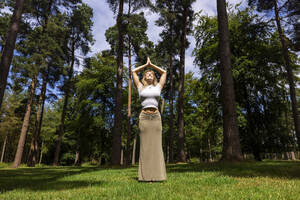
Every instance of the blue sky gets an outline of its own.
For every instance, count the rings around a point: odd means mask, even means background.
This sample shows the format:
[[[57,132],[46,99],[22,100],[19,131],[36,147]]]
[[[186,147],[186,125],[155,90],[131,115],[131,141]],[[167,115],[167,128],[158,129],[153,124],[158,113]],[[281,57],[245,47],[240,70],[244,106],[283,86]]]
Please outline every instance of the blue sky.
[[[106,0],[81,0],[92,8],[94,13],[93,20],[94,24],[93,29],[93,34],[95,41],[94,45],[92,46],[91,51],[87,56],[91,56],[103,50],[110,49],[109,45],[106,41],[105,35],[105,31],[116,23],[116,17],[111,10]],[[155,25],[155,20],[158,19],[158,15],[149,11],[148,9],[141,10],[139,11],[143,11],[148,22],[148,29],[147,33],[150,40],[156,44],[159,40],[159,34],[162,29]],[[202,10],[202,14],[206,14],[214,17],[217,13],[216,8],[216,0],[196,0],[194,4],[192,5],[195,13]],[[187,72],[192,71],[198,73],[199,70],[193,64],[194,57],[192,56],[192,52],[195,46],[195,39],[191,36],[187,36],[190,43],[190,47],[186,50],[185,71]],[[235,4],[239,3],[246,4],[248,0],[227,0],[225,1],[231,4]],[[79,66],[78,71],[82,71],[82,66]],[[6,8],[3,11],[9,12]],[[126,13],[127,8],[125,5],[125,11]],[[124,59],[125,65],[126,63],[126,59]],[[80,55],[78,58],[82,58]]]
[[[92,7],[94,11],[94,15],[93,19],[94,23],[93,29],[93,33],[95,40],[95,42],[91,49],[92,50],[91,54],[93,54],[101,51],[110,48],[109,44],[106,42],[105,35],[105,31],[116,23],[116,18],[106,2],[106,0],[84,0],[82,1]],[[148,23],[148,29],[147,33],[150,40],[156,44],[159,40],[159,34],[162,30],[157,26],[155,24],[155,20],[159,17],[153,13],[146,9],[143,10]],[[193,6],[195,12],[199,12],[201,9],[203,14],[212,15],[216,15],[216,0],[196,0]],[[198,72],[197,68],[193,64],[194,59],[192,55],[192,51],[195,46],[195,42],[193,37],[189,36],[188,39],[191,43],[190,47],[186,50],[186,59],[185,63],[186,67],[186,72],[191,71]],[[229,3],[235,4],[241,2],[245,3],[247,0],[227,0],[228,4]],[[126,11],[127,7],[124,8]]]

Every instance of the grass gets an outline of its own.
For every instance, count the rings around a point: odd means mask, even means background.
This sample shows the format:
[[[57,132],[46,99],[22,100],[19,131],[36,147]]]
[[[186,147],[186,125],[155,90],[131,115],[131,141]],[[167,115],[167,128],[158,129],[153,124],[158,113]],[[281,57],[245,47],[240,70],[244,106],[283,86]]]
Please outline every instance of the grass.
[[[0,165],[0,199],[5,199],[9,200],[18,199],[48,199],[127,199],[172,199],[176,200],[181,199],[199,199],[203,200],[214,199],[234,199],[238,200],[243,199],[259,199],[263,200],[270,199],[274,200],[279,199],[300,200],[300,162],[282,161],[269,161],[265,162],[248,162],[229,164],[231,163],[189,164],[167,165],[167,173],[168,179],[166,182],[148,183],[142,183],[137,181],[137,166],[129,168],[112,168],[85,166],[86,167],[53,167],[45,166],[33,168],[22,167],[17,169],[12,169],[4,164]]]

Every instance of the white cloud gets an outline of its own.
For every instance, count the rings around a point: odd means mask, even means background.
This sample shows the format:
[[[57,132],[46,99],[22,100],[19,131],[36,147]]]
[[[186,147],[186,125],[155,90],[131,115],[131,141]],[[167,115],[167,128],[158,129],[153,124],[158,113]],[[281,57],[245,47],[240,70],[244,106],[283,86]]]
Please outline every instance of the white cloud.
[[[93,29],[93,33],[95,41],[94,45],[92,47],[92,54],[94,54],[103,50],[108,49],[110,48],[109,44],[106,41],[105,35],[105,31],[116,23],[116,19],[107,2],[102,0],[101,1],[97,0],[83,0],[83,2],[87,4],[92,8],[93,8],[94,13],[93,20],[94,24]]]

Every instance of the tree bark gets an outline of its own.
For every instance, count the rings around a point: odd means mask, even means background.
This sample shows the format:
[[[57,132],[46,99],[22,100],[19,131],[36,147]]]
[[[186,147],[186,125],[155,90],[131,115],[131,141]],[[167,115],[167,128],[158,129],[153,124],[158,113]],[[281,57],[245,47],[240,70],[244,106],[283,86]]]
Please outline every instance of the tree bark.
[[[81,158],[80,153],[81,147],[80,149],[81,145],[81,141],[80,143],[81,139],[81,128],[79,128],[78,131],[76,147],[75,157],[73,165],[76,166],[80,166],[81,162],[80,161],[80,156]]]
[[[221,85],[221,94],[223,117],[223,135],[224,133],[223,142],[223,149],[222,160],[227,161],[238,161],[242,160],[239,133],[237,121],[236,107],[235,102],[235,95],[234,90],[231,63],[231,57],[229,39],[228,21],[227,17],[226,6],[225,0],[217,0],[218,23],[219,35],[219,45],[220,63]]]
[[[289,56],[288,47],[286,43],[285,36],[282,29],[279,14],[277,3],[277,0],[274,0],[274,4],[275,18],[281,43],[282,44],[283,58],[284,56],[285,65],[287,73],[287,77],[289,84],[291,103],[292,101],[292,108],[294,123],[297,140],[298,145],[298,149],[300,149],[300,124],[298,112],[297,107],[297,102],[295,89],[294,76],[291,65],[290,57]]]
[[[35,150],[34,147],[35,149],[35,134],[33,134],[31,140],[30,147],[28,155],[27,164],[28,167],[34,167],[34,164],[32,164],[36,161],[33,159],[35,159],[33,155]]]
[[[2,150],[0,163],[3,163],[4,156],[6,144],[7,143],[7,139],[8,135],[6,135],[4,140]]]
[[[29,97],[27,103],[25,116],[24,118],[20,136],[18,144],[17,151],[15,157],[14,162],[12,166],[13,168],[17,168],[20,165],[22,157],[24,146],[29,125],[30,120],[31,108],[35,91],[37,79],[37,77],[34,77],[32,81],[31,87],[29,90]]]
[[[79,152],[80,151],[76,150],[74,164],[72,165],[77,166],[78,165],[79,157]]]
[[[130,153],[131,133],[131,51],[130,38],[129,36],[129,41],[128,58],[128,67],[129,71],[128,84],[128,107],[127,124],[127,141],[126,148],[125,163],[127,166],[130,165]],[[129,8],[128,15],[130,14],[130,6]]]
[[[10,66],[12,61],[13,56],[13,52],[15,48],[15,46],[18,30],[19,32],[19,26],[21,19],[22,14],[24,5],[24,0],[16,0],[16,4],[14,10],[13,15],[11,19],[10,27],[8,32],[6,40],[5,45],[1,51],[3,52],[2,55],[0,63],[0,109],[1,107],[5,90],[6,88],[8,75],[10,70]]]
[[[36,163],[38,160],[39,146],[40,138],[40,134],[41,130],[42,122],[44,107],[45,97],[47,82],[46,76],[44,74],[43,79],[43,80],[41,92],[39,99],[38,106],[38,110],[36,115],[36,119],[34,135],[33,135],[30,148],[29,157],[27,164],[30,167],[34,167]]]
[[[121,154],[120,165],[123,165],[124,157],[124,155],[123,157],[124,153],[123,148],[121,150]]]
[[[294,161],[296,160],[294,151],[291,151],[290,154],[291,159]]]
[[[39,158],[38,154],[40,150],[40,137],[42,125],[43,120],[44,108],[46,97],[47,83],[47,79],[46,74],[43,78],[42,90],[41,91],[42,98],[40,100],[42,101],[41,108],[41,112],[39,116],[38,127],[36,135],[37,136],[36,139],[36,146],[35,148],[36,152],[35,156],[36,154],[36,160]]]
[[[62,138],[64,131],[64,126],[65,118],[67,110],[68,99],[69,97],[68,98],[68,93],[66,93],[65,97],[64,102],[61,118],[61,122],[59,128],[59,133],[57,141],[55,154],[54,159],[53,166],[57,166],[58,164],[60,151],[61,149]]]
[[[163,114],[164,110],[165,99],[163,98],[162,98],[160,111],[161,115]]]
[[[213,161],[212,157],[211,146],[210,142],[209,135],[207,135],[208,149],[208,162],[212,162]]]
[[[43,151],[42,153],[43,145],[43,141],[40,149],[39,163],[39,165],[40,165],[42,161]]]
[[[132,158],[132,165],[136,164],[135,163],[135,159],[136,145],[136,141],[137,137],[136,139],[136,133],[133,141],[133,145]]]
[[[112,149],[111,164],[114,165],[120,165],[121,149],[121,138],[122,132],[121,134],[122,129],[121,125],[122,121],[122,90],[123,62],[123,27],[122,23],[123,9],[124,0],[120,0],[119,5],[119,9],[117,18],[118,36],[118,45],[117,66],[117,85],[115,98],[115,102],[114,121],[113,138],[112,145]]]
[[[185,57],[186,37],[186,30],[187,12],[186,7],[184,8],[183,19],[182,32],[180,37],[181,37],[180,59],[180,64],[179,77],[180,75],[179,85],[178,92],[179,90],[178,105],[178,161],[181,162],[186,162],[186,157],[184,149],[184,85],[185,65]]]
[[[174,147],[174,103],[173,99],[174,91],[173,70],[173,48],[171,48],[170,51],[169,60],[170,58],[169,65],[170,63],[169,69],[170,67],[170,95],[169,99],[170,105],[170,112],[169,129],[169,163],[174,163],[174,153],[173,155]],[[173,36],[172,38],[173,26],[171,22],[170,26],[171,36],[171,42],[173,45]]]
[[[40,97],[38,103],[38,111],[36,117],[35,130],[32,139],[28,158],[27,162],[27,166],[32,167],[34,167],[36,162],[37,162],[38,156],[38,150],[40,133],[42,122],[43,113],[45,97],[46,87],[47,83],[47,79],[46,75],[44,70],[44,72],[42,72],[43,77],[42,86]],[[51,11],[53,0],[49,0],[47,10],[44,15],[44,22],[42,25],[42,36],[46,33],[48,25],[49,16]]]

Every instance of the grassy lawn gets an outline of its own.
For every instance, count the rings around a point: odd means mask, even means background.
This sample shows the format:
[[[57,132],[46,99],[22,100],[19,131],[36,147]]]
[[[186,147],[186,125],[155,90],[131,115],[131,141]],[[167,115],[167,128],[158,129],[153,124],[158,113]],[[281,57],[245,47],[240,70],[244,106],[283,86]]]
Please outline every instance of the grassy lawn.
[[[234,199],[238,200],[243,199],[259,199],[264,200],[269,199],[276,200],[289,199],[300,200],[300,162],[278,161],[266,161],[264,162],[248,162],[232,164],[221,163],[201,164],[180,164],[167,166],[167,173],[168,179],[166,182],[150,183],[142,183],[137,181],[137,166],[129,168],[110,168],[86,166],[87,167],[52,167],[46,166],[34,168],[29,168],[23,167],[16,169],[9,168],[4,164],[0,165],[0,200],[5,199],[9,200],[18,199],[46,199],[142,199],[199,199],[203,200],[208,199]]]

